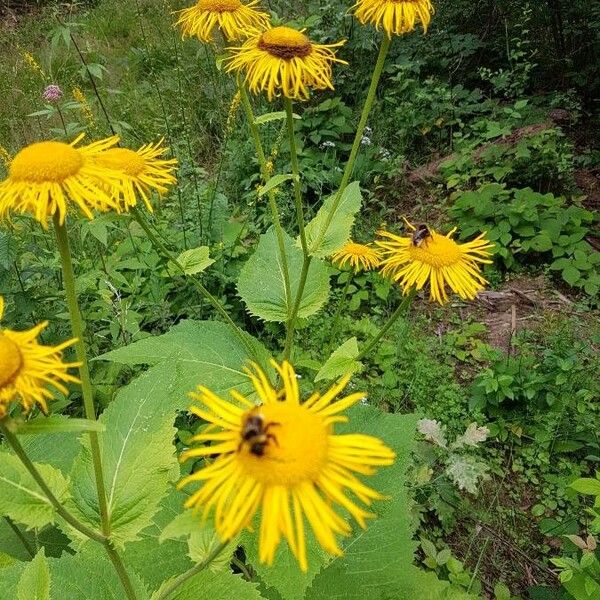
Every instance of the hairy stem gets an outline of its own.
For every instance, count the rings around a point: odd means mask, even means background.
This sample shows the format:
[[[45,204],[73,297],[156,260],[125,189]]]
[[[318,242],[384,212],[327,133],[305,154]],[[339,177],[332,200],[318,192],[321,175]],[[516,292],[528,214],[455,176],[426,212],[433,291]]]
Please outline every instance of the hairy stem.
[[[285,248],[284,234],[276,201],[276,190],[272,189],[267,194],[277,239],[284,280],[285,303],[288,308],[288,317],[290,316],[291,296],[290,276]],[[250,102],[245,84],[238,79],[238,87],[240,92],[242,104],[244,108],[252,137],[254,142],[255,148],[261,171],[263,182],[266,183],[270,176],[267,165],[267,162],[260,136],[259,130],[255,122],[254,114]]]
[[[335,197],[330,211],[314,242],[311,246],[311,253],[318,249],[326,233],[329,228],[341,201],[343,194],[351,178],[369,116],[375,101],[378,84],[382,74],[385,61],[391,45],[391,38],[384,34],[384,38],[381,45],[377,61],[373,73],[370,85],[355,136],[350,155],[344,171],[341,183]]]
[[[355,360],[359,361],[370,353],[373,349],[401,315],[405,314],[411,306],[413,299],[416,294],[416,290],[413,288],[403,299],[395,311],[377,334],[359,354]]]
[[[87,357],[87,351],[84,336],[84,325],[78,302],[75,284],[75,279],[67,231],[65,225],[60,223],[59,217],[56,213],[53,220],[61,259],[63,276],[63,284],[70,316],[72,332],[76,339],[75,348],[77,359],[80,364],[79,371],[81,381],[82,393],[86,418],[95,422],[96,418],[92,387]],[[103,534],[108,537],[110,533],[110,523],[108,512],[105,486],[103,474],[98,433],[94,431],[89,431],[93,467],[98,497],[100,514]]]
[[[213,562],[229,543],[230,542],[223,542],[212,551],[207,558],[173,580],[158,596],[155,600],[165,600],[178,588],[188,580],[203,570]]]
[[[296,322],[307,279],[309,269],[312,258],[308,250],[305,229],[305,217],[303,212],[299,165],[295,137],[292,101],[288,98],[284,98],[285,105],[292,171],[294,178],[294,198],[298,225],[303,256],[303,261],[299,283],[293,307],[289,319],[284,351],[284,359],[289,361],[292,351]]]

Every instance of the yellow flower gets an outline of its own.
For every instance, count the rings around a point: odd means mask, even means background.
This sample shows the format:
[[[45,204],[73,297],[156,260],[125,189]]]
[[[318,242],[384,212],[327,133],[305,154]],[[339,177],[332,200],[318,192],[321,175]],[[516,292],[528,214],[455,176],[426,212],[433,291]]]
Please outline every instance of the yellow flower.
[[[191,396],[201,404],[191,407],[191,412],[208,422],[210,426],[193,441],[215,443],[187,450],[180,459],[217,456],[214,461],[206,462],[202,469],[181,480],[180,486],[199,481],[201,486],[186,502],[187,507],[203,508],[203,519],[213,512],[216,530],[223,541],[230,540],[244,528],[250,526],[255,514],[262,508],[259,539],[259,559],[270,565],[283,535],[304,572],[307,568],[305,525],[307,521],[320,545],[333,556],[343,554],[335,535],[349,536],[351,526],[333,507],[338,505],[353,517],[361,527],[366,528],[366,519],[375,516],[356,503],[356,499],[367,505],[383,496],[359,480],[354,474],[372,475],[376,467],[392,464],[396,455],[378,438],[361,434],[335,435],[334,424],[349,420],[340,413],[361,399],[363,393],[355,393],[333,402],[349,381],[348,375],[323,395],[315,393],[301,403],[297,377],[292,366],[285,361],[281,366],[272,361],[282,380],[282,389],[274,389],[261,369],[255,365],[253,371],[247,371],[261,402],[258,406],[235,391],[230,392],[234,402],[220,398],[202,386]]]
[[[163,196],[168,190],[168,186],[176,184],[176,178],[173,173],[177,164],[177,159],[167,159],[161,158],[169,149],[162,146],[162,140],[154,144],[146,144],[136,151],[124,148],[111,148],[97,155],[94,162],[101,167],[119,172],[123,177],[121,186],[115,189],[114,199],[118,201],[119,210],[127,211],[137,204],[138,195],[143,200],[148,210],[153,211],[149,196],[153,189]]]
[[[79,383],[78,379],[67,372],[69,368],[79,366],[75,363],[62,363],[62,350],[76,342],[71,340],[54,347],[39,345],[36,338],[48,323],[42,323],[30,330],[21,332],[0,328],[0,418],[6,415],[9,402],[19,401],[26,413],[37,403],[43,412],[47,414],[47,401],[54,396],[46,386],[50,385],[64,394],[69,393],[63,384],[68,382]],[[4,300],[0,296],[0,321],[4,312]]]
[[[331,255],[331,260],[335,263],[338,268],[343,268],[348,264],[354,268],[355,274],[362,270],[371,270],[379,266],[381,259],[380,252],[369,244],[365,245],[350,241],[344,245],[341,249]]]
[[[180,15],[177,25],[181,26],[184,38],[194,36],[205,42],[211,41],[214,28],[218,27],[228,41],[240,40],[257,34],[269,25],[269,15],[254,8],[259,4],[258,0],[254,0],[245,5],[239,0],[199,0],[195,6],[179,11]]]
[[[72,92],[73,97],[80,106],[89,127],[91,127],[94,125],[95,121],[93,112],[87,99],[79,87],[75,87]]]
[[[367,23],[373,24],[377,29],[382,28],[390,38],[394,34],[398,35],[413,31],[418,21],[422,24],[424,31],[427,31],[434,10],[431,0],[359,0],[354,6],[354,13],[356,17],[363,25]]]
[[[385,239],[375,242],[382,250],[382,274],[401,284],[405,295],[414,287],[419,291],[428,281],[430,286],[430,299],[444,305],[448,300],[446,284],[463,299],[473,299],[487,281],[479,273],[480,264],[489,264],[493,245],[482,234],[472,241],[464,244],[459,244],[452,239],[456,227],[446,237],[425,226],[419,226],[418,230],[409,224],[416,233],[411,237],[400,237],[386,231],[378,232]]]
[[[256,94],[266,90],[269,101],[281,94],[292,99],[306,100],[309,96],[309,89],[333,89],[332,78],[332,62],[348,64],[342,60],[335,57],[335,50],[345,43],[344,41],[329,45],[313,44],[304,32],[288,27],[281,26],[272,28],[246,41],[242,47],[230,48],[232,54],[227,67],[227,71],[244,71],[246,75],[245,79],[251,90]]]
[[[46,141],[34,143],[22,149],[10,163],[8,178],[0,183],[0,219],[6,218],[12,213],[30,213],[46,228],[49,217],[57,214],[61,223],[64,222],[70,203],[76,204],[88,219],[93,219],[93,210],[105,212],[111,209],[118,209],[109,190],[120,186],[122,177],[119,173],[97,165],[93,160],[101,152],[115,145],[118,141],[117,137],[107,138],[82,147],[75,147],[84,135],[80,135],[72,144],[54,141]]]

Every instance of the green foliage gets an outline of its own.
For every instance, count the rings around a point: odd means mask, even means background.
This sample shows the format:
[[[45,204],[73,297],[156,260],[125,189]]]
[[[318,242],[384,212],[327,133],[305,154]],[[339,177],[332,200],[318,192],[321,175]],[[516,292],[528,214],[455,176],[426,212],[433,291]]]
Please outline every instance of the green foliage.
[[[50,600],[50,575],[48,563],[43,550],[41,550],[24,569],[17,586],[17,600]]]
[[[461,237],[467,238],[480,231],[487,231],[487,237],[497,245],[495,255],[506,268],[513,269],[518,265],[547,264],[551,270],[560,272],[563,280],[570,286],[582,289],[591,296],[596,296],[600,288],[600,255],[583,239],[591,233],[591,226],[595,219],[593,213],[577,205],[567,205],[564,199],[550,194],[540,194],[530,189],[505,189],[501,184],[489,184],[474,192],[466,192],[457,198],[450,211],[461,227]]]
[[[336,379],[347,374],[353,374],[362,369],[362,364],[356,360],[359,354],[357,340],[354,336],[342,344],[333,352],[318,372],[315,378],[315,381]]]
[[[243,267],[238,282],[238,291],[245,303],[250,314],[266,321],[286,322],[288,319],[294,304],[286,297],[283,273],[276,232],[272,229],[261,237],[256,251]],[[326,265],[317,259],[313,259],[308,270],[306,284],[299,307],[298,315],[302,318],[308,317],[319,311],[327,300],[329,293],[329,270]],[[303,256],[302,252],[288,235],[284,233],[285,251],[290,277],[290,285],[292,298],[296,297],[300,285]]]

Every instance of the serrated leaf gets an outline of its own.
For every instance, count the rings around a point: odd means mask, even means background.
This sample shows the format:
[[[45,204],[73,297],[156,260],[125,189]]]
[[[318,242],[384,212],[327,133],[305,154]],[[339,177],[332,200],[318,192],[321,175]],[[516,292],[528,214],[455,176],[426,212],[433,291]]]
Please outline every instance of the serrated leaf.
[[[260,125],[268,123],[273,121],[286,119],[287,115],[286,111],[277,111],[268,113],[258,116],[254,120],[255,124]],[[294,119],[301,119],[301,117],[294,113],[293,116]]]
[[[315,378],[315,381],[336,379],[347,374],[354,374],[362,369],[362,363],[356,360],[359,354],[357,339],[356,337],[352,337],[337,348],[327,360],[318,372]]]
[[[101,545],[97,544],[89,544],[82,551],[72,555],[65,554],[59,559],[48,559],[52,584],[50,596],[51,600],[122,600],[127,597],[115,569],[107,557]],[[137,597],[141,600],[149,596],[143,583],[136,573],[128,568],[128,574]]]
[[[165,526],[159,538],[160,543],[169,540],[183,538],[187,540],[188,548],[188,555],[194,563],[202,562],[213,552],[220,543],[219,539],[214,529],[208,521],[203,521],[200,515],[192,510],[184,510]],[[230,564],[233,553],[238,545],[237,537],[229,543],[228,547],[223,550],[216,559],[212,561],[208,568],[212,570],[221,570]]]
[[[181,410],[187,408],[189,401],[188,393],[201,384],[209,388],[215,393],[227,396],[230,389],[235,389],[244,394],[249,395],[253,393],[253,387],[243,369],[252,360],[260,362],[269,373],[268,360],[270,355],[261,343],[248,334],[247,338],[255,349],[254,356],[250,356],[230,327],[215,321],[194,321],[190,320],[181,322],[164,335],[150,337],[102,355],[99,359],[108,360],[129,365],[147,364],[154,366],[150,371],[158,371],[157,376],[165,376],[177,366],[179,378],[176,382],[170,406],[172,410]]]
[[[369,600],[384,598],[410,598],[417,597],[415,589],[405,582],[407,571],[411,566],[416,545],[412,538],[415,525],[405,485],[407,469],[414,442],[417,417],[412,415],[386,414],[371,407],[359,406],[349,412],[350,421],[339,430],[372,434],[382,439],[398,454],[394,465],[380,469],[378,474],[367,479],[368,484],[390,499],[376,502],[371,508],[379,517],[370,523],[367,530],[358,532],[344,544],[345,555],[335,559],[316,576],[307,594],[307,600],[328,599],[365,600],[365,590],[369,590]]]
[[[332,210],[335,195],[327,198],[315,217],[309,222],[306,228],[307,242],[310,254],[317,257],[327,257],[342,247],[350,238],[355,216],[360,210],[362,203],[362,197],[359,182],[353,182],[347,186],[342,195],[341,200],[328,226],[327,221]]]
[[[106,432],[99,437],[112,541],[121,548],[125,542],[138,541],[141,531],[150,525],[162,499],[168,492],[169,482],[177,478],[179,472],[172,442],[175,432],[173,425],[175,414],[173,395],[176,380],[179,376],[177,367],[159,377],[153,372],[146,373],[121,390],[99,419],[106,427]],[[73,487],[70,505],[78,517],[94,527],[100,528],[99,509],[88,438],[85,437],[72,472]]]
[[[256,584],[245,581],[242,577],[227,571],[219,571],[215,572],[205,569],[187,581],[179,587],[169,596],[169,600],[197,600],[201,597],[212,600],[261,600],[262,597],[256,588]],[[164,586],[152,595],[152,600],[157,598]]]
[[[187,555],[188,548],[186,540],[180,539],[173,539],[161,540],[161,534],[167,525],[182,512],[186,497],[182,492],[172,491],[161,503],[159,512],[154,516],[152,524],[141,533],[139,541],[127,544],[124,555],[124,560],[142,579],[150,591],[154,591],[166,580],[186,571],[194,565]]]
[[[40,528],[55,521],[55,510],[50,502],[17,457],[5,451],[0,451],[0,514],[7,516],[29,528]],[[61,472],[49,465],[36,463],[36,467],[53,493],[60,502],[64,502],[68,496],[68,482]]]
[[[600,496],[600,478],[595,479],[589,478],[580,478],[571,483],[570,487],[579,493],[589,495]]]
[[[292,174],[279,174],[272,177],[259,189],[258,196],[262,197],[270,191],[278,187],[283,183],[290,180],[297,180],[297,176]]]
[[[287,322],[294,302],[286,298],[283,271],[275,230],[271,229],[261,237],[255,252],[242,268],[238,282],[238,291],[251,314],[266,321]],[[317,312],[327,300],[329,293],[329,271],[326,265],[314,258],[311,262],[298,314],[299,318],[306,318]],[[296,297],[300,282],[303,259],[302,251],[296,246],[291,238],[284,231],[284,240],[292,299]]]
[[[37,554],[27,565],[23,571],[17,586],[17,600],[50,600],[50,575],[48,563],[42,549]]]
[[[178,256],[177,261],[182,267],[186,275],[194,275],[204,271],[215,262],[213,259],[209,258],[209,248],[206,246],[202,246],[196,248],[187,250],[183,252]],[[170,262],[168,269],[169,274],[173,276],[181,274],[181,270],[174,264]]]

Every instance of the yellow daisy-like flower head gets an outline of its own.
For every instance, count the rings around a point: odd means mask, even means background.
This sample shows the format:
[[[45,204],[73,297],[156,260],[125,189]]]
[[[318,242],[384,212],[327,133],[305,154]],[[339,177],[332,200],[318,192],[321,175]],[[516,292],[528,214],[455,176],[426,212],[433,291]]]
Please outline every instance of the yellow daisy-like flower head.
[[[417,229],[409,223],[414,232],[411,237],[401,237],[385,231],[378,232],[383,239],[375,242],[381,249],[383,256],[381,274],[401,284],[405,295],[413,288],[419,290],[429,282],[431,300],[443,304],[448,301],[446,285],[462,298],[472,300],[487,282],[480,273],[480,264],[490,264],[491,249],[495,246],[482,234],[470,242],[461,244],[452,239],[456,227],[445,236],[424,225],[420,225]]]
[[[215,27],[218,27],[228,41],[240,40],[257,34],[268,26],[270,19],[268,14],[258,11],[255,7],[259,4],[258,0],[252,1],[245,5],[239,0],[199,0],[195,6],[179,11],[180,17],[176,24],[181,26],[184,38],[195,36],[203,42],[211,42]]]
[[[216,530],[223,541],[231,539],[245,527],[250,526],[254,516],[260,510],[259,559],[272,565],[278,544],[284,536],[303,570],[307,570],[305,527],[307,521],[320,545],[333,556],[342,554],[336,535],[348,536],[351,531],[349,524],[335,509],[335,505],[342,507],[364,528],[372,514],[359,505],[358,501],[367,505],[383,496],[359,480],[355,474],[371,475],[377,467],[392,464],[396,455],[378,438],[361,434],[335,435],[334,424],[349,420],[340,413],[363,398],[362,392],[336,399],[350,381],[347,376],[324,394],[315,393],[302,403],[295,371],[289,363],[278,364],[272,361],[282,381],[282,389],[275,389],[258,365],[248,373],[261,402],[258,406],[235,391],[231,391],[232,401],[222,399],[202,386],[191,396],[201,404],[189,410],[211,424],[202,434],[195,436],[194,441],[213,444],[190,449],[182,454],[181,459],[214,456],[218,457],[183,480],[181,486],[200,481],[201,487],[187,500],[186,507],[203,508],[203,519],[213,512]]]
[[[65,394],[67,390],[63,384],[70,382],[79,383],[78,379],[67,372],[70,367],[78,367],[78,363],[62,363],[62,350],[76,342],[71,340],[54,347],[39,345],[36,339],[48,323],[43,323],[28,331],[18,332],[7,329],[0,328],[0,418],[4,417],[11,402],[19,401],[26,413],[37,403],[45,414],[47,410],[47,401],[54,396],[47,386],[51,386]],[[0,296],[0,320],[4,312],[4,300]]]
[[[381,256],[378,250],[374,248],[369,244],[361,244],[350,241],[344,245],[341,249],[331,255],[332,262],[340,269],[349,264],[357,274],[361,270],[367,271],[372,270],[378,267],[381,260]]]
[[[82,138],[82,134],[71,144],[55,141],[45,141],[32,144],[22,149],[10,163],[8,178],[0,183],[0,219],[8,217],[12,213],[30,213],[46,228],[49,217],[57,214],[62,225],[71,204],[76,205],[87,218],[92,219],[94,209],[103,212],[118,208],[112,198],[112,190],[117,189],[121,186],[121,177],[119,173],[101,166],[94,160],[100,153],[118,144],[118,137],[111,137],[85,146],[75,147]]]
[[[124,148],[112,148],[98,155],[95,162],[101,166],[121,173],[123,177],[122,185],[115,190],[115,196],[120,210],[127,211],[137,204],[138,196],[142,199],[149,211],[153,212],[150,196],[152,189],[162,195],[168,191],[168,187],[176,183],[176,178],[173,173],[177,165],[177,159],[167,159],[161,158],[169,149],[162,146],[162,140],[155,144],[146,144],[136,151]]]
[[[332,76],[332,62],[348,64],[335,56],[336,49],[343,45],[345,41],[329,45],[315,44],[301,31],[288,27],[280,26],[269,29],[263,33],[247,40],[243,46],[229,49],[232,54],[227,67],[228,72],[234,71],[245,72],[249,88],[256,94],[265,91],[270,101],[281,94],[289,99],[308,100],[310,89],[333,89]]]
[[[427,31],[434,9],[430,0],[359,0],[354,6],[354,14],[363,25],[368,23],[372,24],[378,29],[382,28],[390,38],[394,35],[400,35],[414,30],[417,23],[421,23],[425,32]]]

